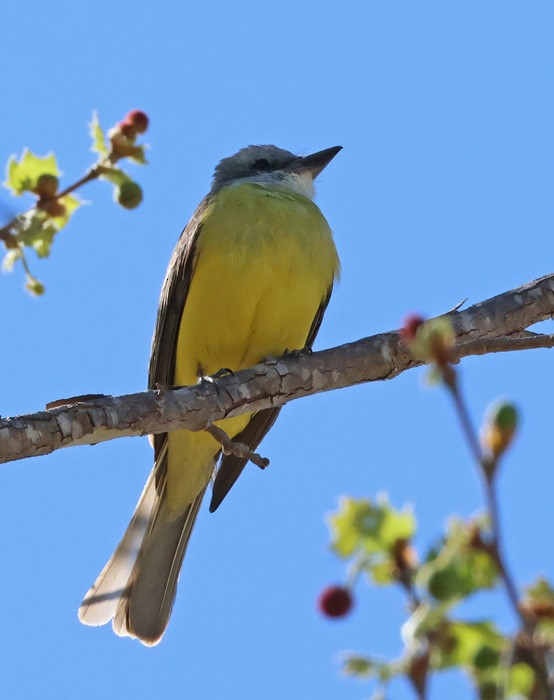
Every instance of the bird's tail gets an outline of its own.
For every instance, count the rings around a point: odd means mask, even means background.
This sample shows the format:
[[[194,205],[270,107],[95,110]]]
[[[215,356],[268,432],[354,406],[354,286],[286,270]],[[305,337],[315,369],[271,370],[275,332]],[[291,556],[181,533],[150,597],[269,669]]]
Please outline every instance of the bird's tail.
[[[165,469],[159,470],[156,466],[149,477],[130,523],[119,545],[85,597],[79,609],[79,619],[86,625],[103,625],[113,619],[113,628],[118,635],[138,638],[145,645],[152,646],[159,642],[167,626],[175,596],[180,568],[204,493],[199,493],[191,504],[177,514],[169,510],[166,496]]]

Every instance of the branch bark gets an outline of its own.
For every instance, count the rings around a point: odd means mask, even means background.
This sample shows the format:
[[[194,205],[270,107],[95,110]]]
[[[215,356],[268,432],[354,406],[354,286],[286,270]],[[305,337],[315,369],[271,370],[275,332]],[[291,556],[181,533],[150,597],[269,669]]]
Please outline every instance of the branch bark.
[[[117,397],[92,395],[70,405],[61,405],[29,415],[0,419],[0,463],[47,454],[63,447],[98,443],[121,437],[161,433],[179,429],[203,430],[213,422],[232,415],[278,406],[305,396],[368,382],[390,379],[422,363],[413,359],[396,329],[316,353],[267,361],[252,368],[189,387],[148,391]],[[554,317],[554,273],[462,310],[455,310],[445,315],[452,319],[457,338],[456,354],[459,359],[470,355],[554,346],[554,336],[529,333],[525,329],[538,322]]]

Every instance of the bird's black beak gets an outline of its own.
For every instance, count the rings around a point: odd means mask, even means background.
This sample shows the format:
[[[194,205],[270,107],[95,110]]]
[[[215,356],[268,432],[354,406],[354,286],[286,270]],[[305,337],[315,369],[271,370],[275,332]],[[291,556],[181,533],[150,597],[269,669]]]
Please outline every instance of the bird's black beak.
[[[309,171],[314,179],[318,176],[336,155],[342,150],[342,146],[335,146],[317,152],[307,156],[297,158],[284,169],[293,172]]]

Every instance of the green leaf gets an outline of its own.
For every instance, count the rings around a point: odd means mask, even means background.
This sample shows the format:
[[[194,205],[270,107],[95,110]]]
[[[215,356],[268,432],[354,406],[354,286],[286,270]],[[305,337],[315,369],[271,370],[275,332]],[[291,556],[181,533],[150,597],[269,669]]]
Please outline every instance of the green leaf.
[[[361,656],[352,655],[345,659],[342,669],[345,674],[356,676],[362,678],[366,678],[378,676],[377,666],[375,662],[369,658]]]
[[[356,555],[358,559],[356,566],[358,570],[365,570],[373,581],[379,585],[386,585],[399,579],[402,573],[410,571],[416,556],[410,544],[411,539],[415,532],[415,518],[411,509],[405,508],[402,512],[393,508],[383,495],[374,503],[368,499],[341,498],[339,502],[339,510],[328,517],[331,533],[331,546],[338,555],[344,558]],[[405,562],[403,553],[410,554]]]
[[[129,158],[135,162],[143,165],[147,162],[145,158],[145,145],[135,145],[134,139],[130,139],[120,132],[117,127],[108,132],[111,147],[110,154],[112,160],[119,160],[123,158]]]
[[[125,183],[134,182],[125,172],[118,168],[114,167],[103,166],[100,170],[101,174],[99,178],[108,181],[117,187],[122,187],[120,186]]]
[[[509,696],[515,696],[523,699],[531,697],[531,692],[533,688],[535,680],[535,674],[532,668],[525,663],[516,663],[511,668],[508,692]]]
[[[140,146],[136,146],[132,154],[129,156],[132,161],[138,164],[143,164],[141,165],[147,164],[148,160],[147,162],[145,155],[146,146],[142,145],[138,145]]]
[[[434,644],[431,655],[431,666],[435,669],[442,669],[452,667],[463,667],[473,672],[474,675],[491,667],[497,668],[502,654],[509,645],[508,640],[501,634],[493,623],[489,621],[470,622],[460,621],[449,621],[446,630],[448,637],[448,643],[440,645]]]
[[[41,209],[33,209],[19,216],[15,229],[18,240],[25,246],[33,248],[39,257],[43,258],[49,256],[51,247],[55,234],[66,225],[75,209],[82,204],[74,195],[67,195],[58,200],[64,207],[65,211],[62,215],[53,217]]]
[[[395,568],[394,563],[390,557],[376,563],[369,562],[365,567],[370,575],[374,583],[378,585],[388,585],[396,580],[395,577]]]
[[[23,245],[33,248],[39,257],[43,258],[49,255],[54,236],[58,230],[53,220],[48,217],[44,212],[37,210],[32,210],[19,216],[17,226],[17,235],[18,239]]]
[[[420,566],[416,575],[416,584],[427,589],[436,600],[443,602],[450,601],[454,602],[468,596],[478,590],[493,588],[499,577],[498,569],[481,535],[485,525],[485,520],[476,520],[465,523],[454,518],[449,524],[447,533],[443,541],[429,553],[425,564]]]
[[[402,511],[394,510],[384,497],[380,499],[374,504],[368,499],[357,499],[342,497],[339,503],[339,510],[329,516],[333,550],[341,557],[347,557],[357,552],[362,552],[366,554],[390,553],[395,544],[399,540],[408,540],[412,538],[415,532],[415,518],[411,509],[406,508]]]
[[[345,657],[342,669],[343,673],[361,678],[376,678],[382,683],[386,683],[394,677],[404,674],[406,669],[406,662],[402,659],[397,659],[390,661],[380,661],[360,655],[353,654]]]
[[[22,194],[26,191],[32,191],[36,186],[39,177],[44,174],[49,174],[57,177],[61,174],[57,165],[55,155],[52,153],[44,157],[37,156],[27,149],[24,149],[19,163],[13,155],[8,162],[7,169],[7,180],[3,183],[6,188],[11,189],[12,194],[18,196]]]
[[[525,592],[525,602],[532,604],[538,604],[542,606],[551,606],[554,613],[554,589],[546,578],[540,577],[530,586],[526,587]]]
[[[509,668],[501,658],[496,666],[492,666],[484,671],[468,671],[477,683],[480,700],[497,700],[497,698],[515,698],[522,700],[534,697],[532,692],[535,684],[535,673],[531,667],[523,662],[519,662]]]
[[[108,147],[107,149],[104,133],[100,126],[98,116],[96,111],[94,111],[92,117],[90,124],[89,123],[90,134],[93,141],[91,149],[92,151],[98,153],[103,158],[108,155]]]
[[[69,194],[62,197],[58,200],[63,206],[65,209],[65,213],[60,216],[52,217],[53,220],[58,231],[64,227],[69,221],[74,211],[82,205],[82,201],[72,194]]]
[[[536,621],[536,630],[537,640],[547,645],[554,645],[554,589],[546,578],[540,577],[534,584],[526,588],[524,597],[521,603],[523,610],[532,616]]]

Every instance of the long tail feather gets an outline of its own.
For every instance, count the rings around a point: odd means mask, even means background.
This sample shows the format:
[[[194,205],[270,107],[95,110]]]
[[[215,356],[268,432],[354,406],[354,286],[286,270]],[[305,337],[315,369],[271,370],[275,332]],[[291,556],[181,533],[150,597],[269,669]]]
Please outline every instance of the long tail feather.
[[[153,513],[156,509],[157,496],[153,469],[147,481],[132,518],[126,531],[118,546],[109,560],[86,595],[79,609],[78,614],[80,621],[85,624],[95,626],[106,624],[114,617],[120,598],[125,592],[142,543],[149,526]]]
[[[140,639],[145,645],[152,646],[159,642],[167,626],[175,597],[180,569],[189,539],[204,495],[203,490],[191,505],[179,516],[175,518],[167,508],[164,489],[150,530],[146,536],[125,591],[119,600],[113,622],[114,631],[121,636],[130,636]]]
[[[167,626],[175,596],[180,569],[186,549],[204,494],[204,489],[188,507],[176,514],[167,509],[165,470],[166,451],[164,450],[148,479],[132,519],[120,543],[112,556],[85,597],[79,610],[79,619],[86,625],[102,625],[113,619],[113,628],[118,635],[136,637],[149,647],[159,642]]]

